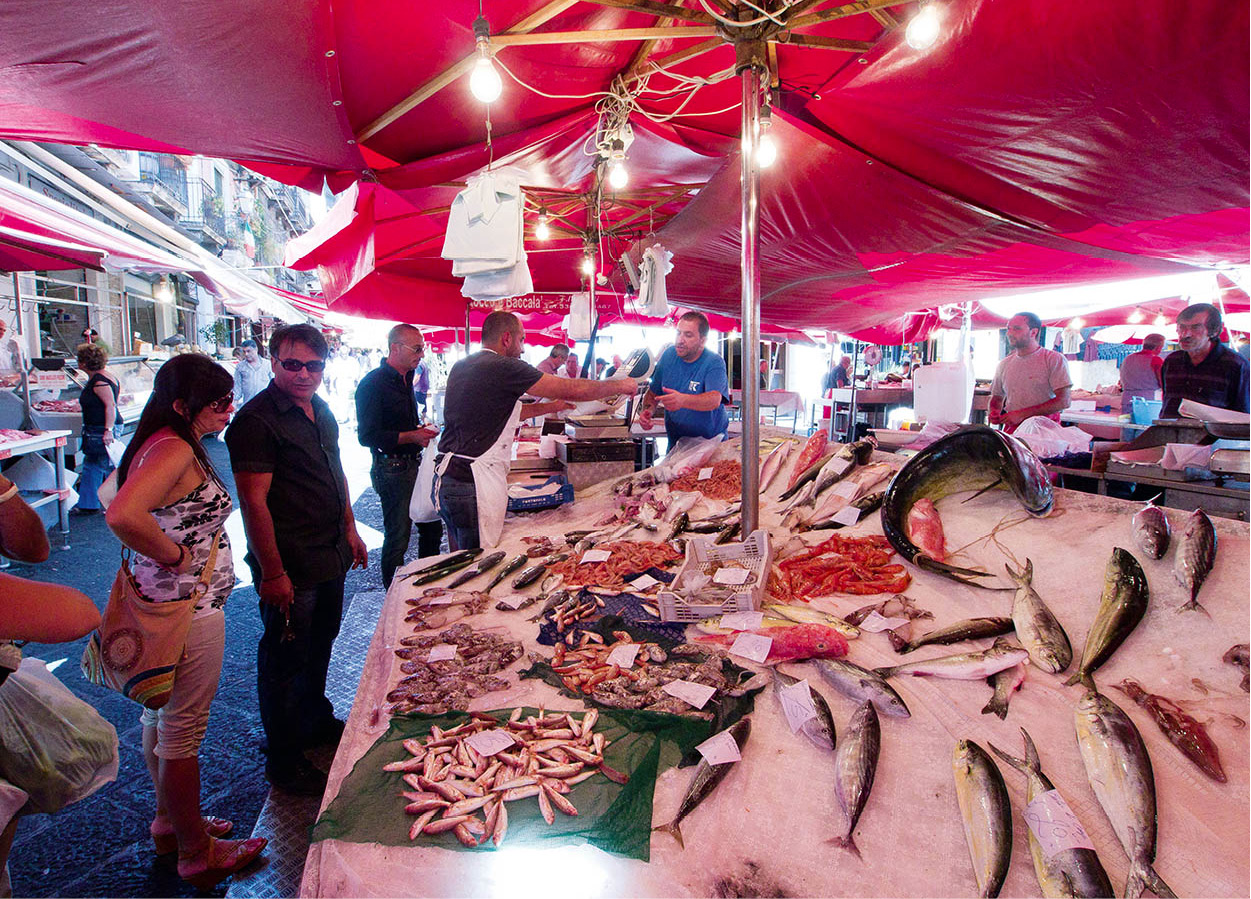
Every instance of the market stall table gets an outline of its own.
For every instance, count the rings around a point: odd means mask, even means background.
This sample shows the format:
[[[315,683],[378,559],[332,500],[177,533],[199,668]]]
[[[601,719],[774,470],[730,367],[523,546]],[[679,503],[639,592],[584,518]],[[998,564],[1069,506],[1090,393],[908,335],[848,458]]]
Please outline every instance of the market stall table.
[[[771,691],[756,696],[752,733],[740,760],[713,794],[682,823],[685,851],[665,833],[652,834],[649,862],[615,856],[586,845],[546,848],[529,842],[457,852],[422,844],[392,846],[324,838],[310,847],[300,893],[305,896],[550,894],[555,889],[575,889],[580,896],[663,896],[756,895],[967,896],[977,892],[953,787],[951,759],[955,742],[964,737],[1020,755],[1020,728],[1026,726],[1039,749],[1045,772],[1063,794],[1093,839],[1118,895],[1124,887],[1128,863],[1087,782],[1074,739],[1074,705],[1082,690],[1033,667],[1004,720],[980,713],[992,692],[985,682],[896,677],[892,682],[911,708],[911,718],[881,717],[882,746],[876,781],[855,834],[862,859],[827,842],[846,825],[834,796],[833,756],[791,733]],[[1156,563],[1139,554],[1151,587],[1151,602],[1143,622],[1096,675],[1097,682],[1135,721],[1151,753],[1159,799],[1159,850],[1155,868],[1179,895],[1247,896],[1248,694],[1239,689],[1240,672],[1220,660],[1231,644],[1247,639],[1248,525],[1215,519],[1220,542],[1216,565],[1200,596],[1211,616],[1176,611],[1188,598],[1173,578],[1171,555]],[[1130,520],[1140,504],[1060,490],[1050,518],[1029,519],[1009,493],[994,490],[965,505],[954,496],[937,503],[956,562],[1001,572],[1007,554],[1034,563],[1034,585],[1067,630],[1079,658],[1099,600],[1105,565],[1114,546],[1133,548]],[[397,575],[380,618],[323,804],[324,812],[353,766],[388,727],[385,696],[400,675],[394,650],[411,628],[403,622],[406,602],[416,591]],[[1206,778],[1168,742],[1146,714],[1112,687],[1127,676],[1176,701],[1207,723],[1229,780],[1221,785]],[[1008,614],[1013,593],[974,589],[912,568],[914,580],[906,594],[934,620],[917,622],[915,635],[966,617]],[[562,508],[507,523],[502,547],[511,555],[522,548],[521,536],[561,535],[603,516],[611,507],[607,487]],[[1001,896],[1038,895],[1023,824],[1024,778],[1003,768],[1013,807],[1013,860]],[[538,680],[516,681],[513,668],[508,689],[474,699],[471,709],[505,709],[520,705],[573,710],[581,705]],[[967,650],[963,647],[935,647],[905,658],[893,652],[883,634],[865,632],[851,643],[849,659],[868,668]],[[497,611],[492,605],[466,623],[521,639],[526,651],[551,652],[537,643],[526,613]],[[688,768],[661,772],[654,793],[653,824],[671,820],[693,773]],[[842,737],[855,704],[824,684],[811,664],[790,663],[782,669],[805,679],[826,696]],[[843,615],[886,596],[846,596],[814,600],[812,606]],[[776,501],[784,478],[778,477],[762,503],[762,524],[785,542]],[[376,796],[375,813],[404,817],[404,800],[394,794]],[[844,534],[882,533],[875,513]],[[1176,535],[1185,516],[1170,511]],[[732,440],[723,457],[735,458]]]
[[[792,420],[792,433],[797,425],[798,419],[804,408],[803,399],[798,392],[784,390],[760,390],[758,405],[762,412],[768,412],[771,416],[771,424],[776,425],[779,416],[790,416]],[[734,389],[730,392],[733,403],[741,417],[742,389]]]
[[[31,507],[36,509],[51,503],[57,503],[57,516],[62,537],[62,549],[68,549],[70,492],[66,470],[66,444],[71,432],[67,430],[46,430],[22,439],[0,443],[0,460],[8,459],[38,453],[53,451],[54,487],[50,489],[31,486],[21,477],[14,481],[22,492],[24,498]]]

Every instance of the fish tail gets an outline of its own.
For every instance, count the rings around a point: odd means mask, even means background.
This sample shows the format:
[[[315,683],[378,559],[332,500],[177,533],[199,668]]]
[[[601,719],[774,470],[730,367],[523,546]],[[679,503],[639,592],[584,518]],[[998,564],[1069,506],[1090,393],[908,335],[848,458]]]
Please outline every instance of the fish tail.
[[[1134,863],[1131,867],[1127,880],[1125,894],[1126,899],[1136,899],[1142,895],[1144,889],[1149,889],[1161,899],[1176,899],[1176,895],[1173,891],[1159,876],[1150,865]]]
[[[840,847],[851,851],[857,859],[862,859],[861,853],[854,841],[854,837],[849,833],[846,837],[832,837],[828,842]]]
[[[988,572],[979,571],[950,565],[931,558],[923,554],[917,554],[912,561],[918,567],[949,578],[970,586],[983,587],[975,578],[984,578],[993,576]],[[1014,588],[998,588],[990,587],[989,589],[1016,589]]]
[[[657,826],[652,829],[654,831],[660,831],[671,835],[677,842],[682,849],[684,849],[684,841],[680,831],[679,823],[676,820],[667,824]]]
[[[1179,612],[1190,611],[1201,611],[1210,618],[1210,613],[1208,613],[1205,607],[1197,601],[1197,590],[1190,600],[1178,609]]]
[[[1001,750],[990,742],[986,744],[993,754],[1006,764],[1023,773],[1028,773],[1029,769],[1029,761],[1015,757]]]
[[[1080,684],[1088,690],[1092,692],[1098,692],[1090,673],[1083,669],[1079,669],[1065,681],[1064,685],[1069,686]]]
[[[980,714],[993,714],[1005,721],[1008,710],[1008,703],[999,701],[993,695],[983,708]]]
[[[895,666],[877,667],[873,669],[873,673],[884,679],[888,678],[894,675],[899,669]]]

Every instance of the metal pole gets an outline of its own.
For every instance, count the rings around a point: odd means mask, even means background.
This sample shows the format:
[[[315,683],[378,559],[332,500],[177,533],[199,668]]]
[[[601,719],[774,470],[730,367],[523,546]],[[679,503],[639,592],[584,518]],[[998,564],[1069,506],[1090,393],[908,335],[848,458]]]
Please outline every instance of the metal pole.
[[[759,524],[759,467],[760,433],[759,406],[760,291],[758,214],[759,170],[756,160],[756,150],[759,138],[759,117],[761,69],[754,64],[740,69],[742,92],[741,159],[741,350],[742,406],[741,435],[742,489],[741,530],[744,538],[753,532]]]
[[[860,341],[856,338],[854,345],[852,370],[850,374],[851,399],[848,432],[847,436],[848,442],[854,441],[855,437],[857,410],[857,399],[856,370],[858,366]]]

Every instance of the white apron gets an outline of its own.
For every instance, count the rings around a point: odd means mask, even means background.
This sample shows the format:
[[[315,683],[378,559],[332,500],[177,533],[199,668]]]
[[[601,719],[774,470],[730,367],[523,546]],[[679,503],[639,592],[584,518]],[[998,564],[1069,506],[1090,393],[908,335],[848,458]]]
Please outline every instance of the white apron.
[[[469,460],[475,487],[480,546],[491,549],[499,543],[507,507],[507,477],[510,467],[512,446],[520,419],[523,404],[518,400],[495,443],[478,457],[446,452],[437,467],[434,496],[437,507],[441,480],[453,456]]]

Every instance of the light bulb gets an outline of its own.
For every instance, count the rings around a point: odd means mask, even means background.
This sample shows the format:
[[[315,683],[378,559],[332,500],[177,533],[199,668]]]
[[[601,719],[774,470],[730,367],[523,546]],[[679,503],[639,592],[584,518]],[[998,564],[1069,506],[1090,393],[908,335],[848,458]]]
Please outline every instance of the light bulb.
[[[1163,313],[1160,313],[1154,321],[1154,326],[1160,328],[1166,327],[1168,323],[1166,318]]]
[[[777,155],[777,148],[775,143],[769,135],[763,134],[760,139],[756,151],[756,159],[757,165],[761,168],[768,168],[776,161]]]
[[[1141,309],[1136,307],[1128,317],[1128,322],[1134,324],[1141,323],[1145,317]]]
[[[939,37],[941,25],[938,9],[932,2],[922,7],[910,21],[905,30],[905,39],[908,45],[915,50],[924,51],[932,47]]]
[[[550,230],[548,222],[548,218],[545,214],[540,216],[534,230],[535,238],[540,241],[547,241],[550,237]]]
[[[615,161],[610,168],[608,179],[611,187],[616,190],[620,190],[626,186],[628,182],[628,173],[622,161]]]
[[[590,255],[585,255],[581,264],[581,270],[583,274],[589,277],[595,273],[595,265],[594,258]]]
[[[470,89],[475,98],[484,103],[491,103],[498,99],[502,92],[502,81],[488,54],[483,52],[475,63],[470,78]]]
[[[1080,316],[1072,319],[1069,324],[1069,328],[1077,329],[1079,330],[1085,326],[1085,321]]]

